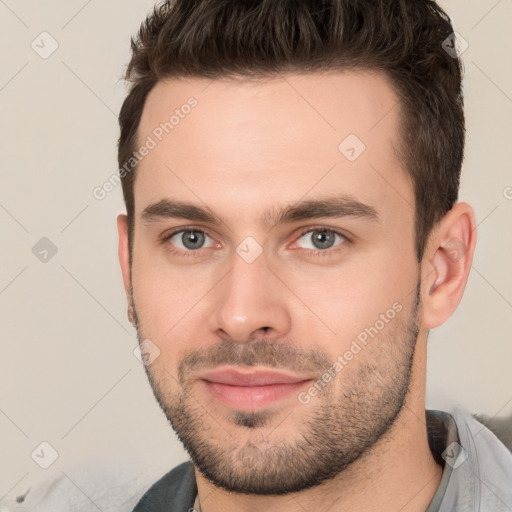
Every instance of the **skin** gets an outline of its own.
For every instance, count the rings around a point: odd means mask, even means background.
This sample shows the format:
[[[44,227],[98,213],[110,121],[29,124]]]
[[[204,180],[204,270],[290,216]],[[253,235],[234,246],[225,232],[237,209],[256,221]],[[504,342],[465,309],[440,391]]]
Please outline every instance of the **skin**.
[[[394,150],[398,142],[398,99],[382,74],[355,71],[286,76],[256,81],[184,79],[159,82],[147,98],[138,134],[141,142],[192,95],[199,104],[140,162],[135,183],[135,223],[132,259],[130,263],[126,215],[118,216],[119,255],[131,316],[140,340],[149,339],[161,352],[146,369],[157,399],[188,449],[200,440],[214,456],[212,468],[199,472],[197,452],[193,456],[202,511],[253,511],[425,511],[443,475],[429,450],[425,424],[426,353],[428,330],[443,324],[456,310],[466,286],[476,242],[474,210],[467,204],[459,201],[433,229],[421,265],[416,262],[414,240],[414,196],[412,184]],[[205,364],[230,361],[235,354],[262,367],[272,365],[271,348],[277,368],[300,372],[314,380],[322,376],[322,369],[347,351],[358,334],[376,321],[397,302],[402,308],[319,394],[303,405],[296,395],[256,411],[237,411],[214,400],[196,378],[201,366],[188,364],[187,355],[202,355]],[[363,217],[310,218],[269,227],[261,223],[263,212],[335,194],[349,194],[378,212],[378,223]],[[264,490],[292,484],[280,475],[293,475],[293,460],[307,468],[334,452],[333,460],[346,460],[335,475],[285,495]],[[178,200],[211,209],[223,221],[215,224],[161,216],[143,220],[144,209],[164,199]],[[181,235],[161,241],[173,229],[192,228],[206,231],[205,247],[194,251],[180,244]],[[356,134],[367,148],[354,162],[348,160],[337,148],[348,134]],[[322,228],[347,234],[325,250],[312,245],[311,231]],[[250,235],[263,250],[250,264],[235,251]],[[313,461],[293,451],[308,437]],[[259,493],[235,492],[244,484],[260,482]],[[284,446],[289,459],[277,458]],[[283,472],[279,463],[291,465]]]

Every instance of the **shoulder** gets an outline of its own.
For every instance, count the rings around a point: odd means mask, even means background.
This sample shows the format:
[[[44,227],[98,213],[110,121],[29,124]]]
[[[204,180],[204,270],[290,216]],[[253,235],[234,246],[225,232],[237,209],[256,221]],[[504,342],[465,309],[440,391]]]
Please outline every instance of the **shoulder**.
[[[491,419],[484,416],[475,415],[460,407],[456,407],[453,413],[454,418],[458,425],[461,436],[467,441],[469,445],[481,450],[483,449],[488,456],[502,460],[504,464],[504,469],[512,470],[512,456],[508,436],[511,434],[505,430],[501,431],[495,427],[495,423]],[[509,424],[508,431],[512,430],[512,428]]]
[[[197,492],[195,477],[194,467],[191,462],[187,461],[179,465],[167,473],[149,488],[140,500],[132,512],[187,512],[192,508]]]
[[[459,430],[460,443],[464,449],[463,457],[460,462],[461,466],[456,471],[467,470],[466,481],[472,481],[473,488],[480,497],[480,503],[487,506],[486,510],[505,510],[504,503],[507,507],[506,511],[512,509],[512,454],[507,446],[488,428],[475,418],[467,411],[461,408],[456,408],[453,414]]]

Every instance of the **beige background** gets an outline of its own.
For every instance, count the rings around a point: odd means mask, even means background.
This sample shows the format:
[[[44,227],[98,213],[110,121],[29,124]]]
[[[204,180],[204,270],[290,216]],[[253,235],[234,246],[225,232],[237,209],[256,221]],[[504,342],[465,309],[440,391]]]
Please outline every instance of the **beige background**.
[[[153,398],[141,364],[133,355],[137,338],[126,317],[126,307],[117,260],[115,217],[123,208],[120,186],[101,201],[94,198],[91,191],[116,171],[117,115],[126,91],[119,78],[129,57],[129,35],[135,32],[153,1],[90,0],[46,1],[0,0],[0,34],[3,55],[0,76],[2,171],[0,175],[0,217],[1,243],[0,296],[2,356],[0,360],[0,498],[24,492],[38,480],[68,473],[73,466],[107,467],[119,474],[121,466],[143,474],[146,483],[187,457]],[[459,311],[443,326],[430,334],[427,406],[448,410],[455,404],[492,415],[506,416],[512,412],[512,269],[512,77],[510,69],[512,0],[447,0],[442,3],[469,46],[464,54],[467,125],[467,148],[460,198],[474,206],[478,224],[478,244],[472,272]],[[60,457],[45,471],[30,456],[43,440],[51,444]],[[45,30],[60,46],[48,59],[41,58],[30,45]],[[44,264],[31,251],[42,237],[48,237],[59,251]]]

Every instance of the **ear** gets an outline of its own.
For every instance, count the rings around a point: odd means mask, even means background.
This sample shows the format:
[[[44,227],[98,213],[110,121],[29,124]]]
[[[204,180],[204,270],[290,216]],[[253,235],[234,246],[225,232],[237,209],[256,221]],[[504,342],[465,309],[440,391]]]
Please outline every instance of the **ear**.
[[[429,239],[422,264],[422,280],[423,328],[430,329],[442,325],[455,311],[461,301],[470,272],[476,243],[476,226],[474,212],[469,204],[461,202],[455,204],[434,229]]]
[[[133,306],[130,257],[129,240],[127,216],[124,214],[119,214],[117,218],[118,238],[119,236],[118,249],[118,254],[126,296],[128,304],[128,318],[131,324],[135,326],[135,316]]]

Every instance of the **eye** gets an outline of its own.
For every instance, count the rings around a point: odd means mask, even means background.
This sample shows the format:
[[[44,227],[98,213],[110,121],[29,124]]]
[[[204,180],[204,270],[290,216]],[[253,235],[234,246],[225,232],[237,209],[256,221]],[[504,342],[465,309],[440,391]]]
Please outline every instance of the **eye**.
[[[324,228],[318,229],[310,230],[303,233],[296,242],[301,248],[307,249],[311,249],[322,252],[326,250],[339,245],[344,241],[348,241],[346,237],[334,230]]]
[[[176,247],[184,251],[194,251],[208,247],[211,247],[216,245],[212,238],[207,235],[204,231],[192,229],[184,230],[182,230],[171,233],[165,237],[165,240],[169,242]],[[205,246],[205,242],[209,244]]]

